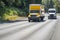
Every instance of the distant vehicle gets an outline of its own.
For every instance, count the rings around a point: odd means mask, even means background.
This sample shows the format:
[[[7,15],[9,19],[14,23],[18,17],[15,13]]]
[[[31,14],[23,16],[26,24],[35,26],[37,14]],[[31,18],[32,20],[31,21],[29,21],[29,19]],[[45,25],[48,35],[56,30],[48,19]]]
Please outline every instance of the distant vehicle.
[[[28,19],[29,23],[31,20],[35,21],[39,21],[39,23],[42,19],[43,22],[44,16],[42,13],[42,9],[40,4],[30,4],[29,7],[29,12]],[[43,11],[44,11],[44,10],[43,9]]]
[[[56,15],[56,9],[54,8],[49,8],[48,11],[48,15],[49,13],[48,19],[56,19],[57,18]]]

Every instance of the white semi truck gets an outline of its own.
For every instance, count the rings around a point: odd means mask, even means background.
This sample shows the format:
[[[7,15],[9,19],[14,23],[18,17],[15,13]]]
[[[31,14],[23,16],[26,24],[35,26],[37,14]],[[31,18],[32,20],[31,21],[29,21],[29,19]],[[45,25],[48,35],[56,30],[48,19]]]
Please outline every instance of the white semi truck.
[[[48,19],[56,19],[57,18],[56,13],[56,9],[54,8],[49,8],[48,11],[48,15],[49,13]]]

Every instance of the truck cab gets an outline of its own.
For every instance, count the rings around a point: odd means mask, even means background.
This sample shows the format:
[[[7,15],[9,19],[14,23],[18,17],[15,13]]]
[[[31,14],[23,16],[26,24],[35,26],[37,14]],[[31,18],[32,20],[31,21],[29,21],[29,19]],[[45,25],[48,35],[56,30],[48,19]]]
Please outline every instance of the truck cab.
[[[31,20],[36,21],[40,21],[44,19],[44,16],[41,15],[43,15],[41,11],[43,11],[41,9],[41,5],[39,4],[30,4],[29,7],[29,12],[28,19],[29,23]]]
[[[49,14],[48,19],[56,19],[57,18],[56,15],[56,9],[54,8],[49,8],[48,13]]]

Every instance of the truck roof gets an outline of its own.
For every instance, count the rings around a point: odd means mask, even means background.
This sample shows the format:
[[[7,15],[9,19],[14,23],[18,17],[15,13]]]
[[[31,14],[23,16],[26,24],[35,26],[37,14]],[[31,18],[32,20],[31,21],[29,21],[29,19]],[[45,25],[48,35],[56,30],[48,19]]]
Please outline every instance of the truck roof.
[[[40,4],[28,4],[32,6],[38,6],[42,4]]]
[[[49,10],[57,10],[54,8],[49,8]]]
[[[29,6],[29,10],[40,10],[41,8],[40,4],[30,4]]]

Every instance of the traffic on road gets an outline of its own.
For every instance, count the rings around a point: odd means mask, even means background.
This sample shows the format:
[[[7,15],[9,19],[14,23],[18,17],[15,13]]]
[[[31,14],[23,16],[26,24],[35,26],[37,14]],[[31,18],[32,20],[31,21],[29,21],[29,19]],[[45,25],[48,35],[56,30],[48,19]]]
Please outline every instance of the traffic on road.
[[[60,28],[59,25],[60,25],[59,21],[60,23],[60,16],[57,16],[57,19],[48,19],[48,16],[46,16],[50,14],[45,14],[45,16],[44,21],[37,22],[33,21],[35,22],[31,21],[33,22],[28,22],[28,18],[26,18],[26,21],[23,21],[12,23],[7,24],[7,22],[4,26],[4,24],[1,24],[0,31],[0,40],[53,40],[60,39],[59,36],[60,38],[59,34],[60,32],[59,31],[60,29],[56,29],[59,28]],[[56,30],[57,33],[55,33]],[[58,34],[58,35],[57,36],[57,34]],[[55,39],[55,37],[56,37],[56,38]],[[57,39],[57,37],[58,37],[58,38]]]
[[[0,40],[60,40],[60,1],[58,0],[0,0]]]

